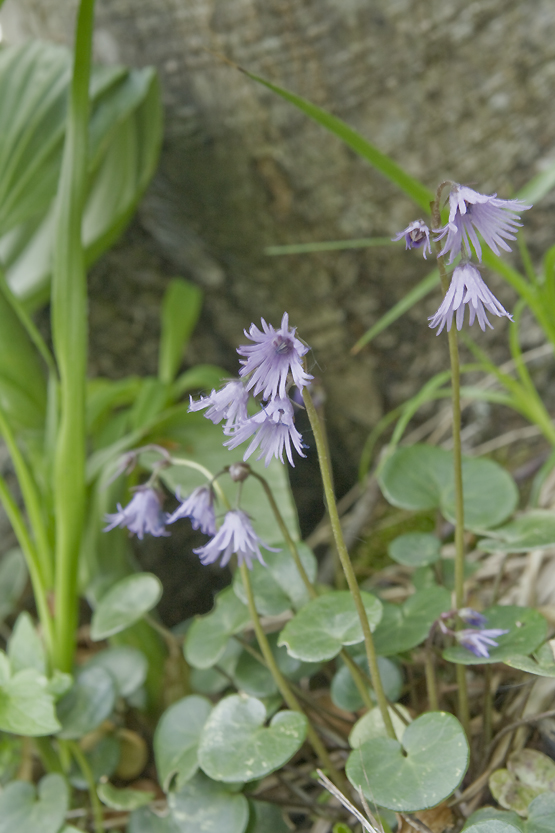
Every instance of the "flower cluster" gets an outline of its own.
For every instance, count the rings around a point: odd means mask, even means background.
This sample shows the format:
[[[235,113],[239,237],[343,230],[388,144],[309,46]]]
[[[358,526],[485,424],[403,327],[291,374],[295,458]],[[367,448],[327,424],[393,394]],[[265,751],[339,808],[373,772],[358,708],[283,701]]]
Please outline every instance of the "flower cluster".
[[[469,326],[477,319],[482,331],[492,326],[485,311],[495,316],[512,318],[485,284],[478,269],[470,260],[474,251],[481,263],[482,251],[478,233],[497,256],[501,250],[512,251],[506,240],[516,240],[515,233],[520,225],[519,212],[532,208],[521,200],[505,200],[498,198],[496,194],[488,195],[481,194],[466,186],[453,183],[449,195],[449,218],[447,224],[435,232],[435,242],[445,241],[437,257],[448,256],[448,263],[452,264],[457,256],[462,255],[462,262],[454,269],[449,288],[439,309],[430,319],[430,327],[437,328],[437,336],[445,329],[449,331],[455,318],[457,330],[462,329],[466,305],[469,310]],[[431,254],[430,230],[423,220],[416,220],[392,239],[396,241],[404,237],[407,249],[421,247],[425,258],[427,249]]]
[[[487,658],[491,647],[498,647],[497,638],[510,631],[496,628],[488,629],[484,627],[487,623],[487,617],[471,608],[463,608],[457,611],[449,611],[442,614],[439,620],[439,627],[444,634],[454,637],[458,643],[473,653],[476,657]],[[457,617],[472,627],[456,630],[446,625],[446,621]]]

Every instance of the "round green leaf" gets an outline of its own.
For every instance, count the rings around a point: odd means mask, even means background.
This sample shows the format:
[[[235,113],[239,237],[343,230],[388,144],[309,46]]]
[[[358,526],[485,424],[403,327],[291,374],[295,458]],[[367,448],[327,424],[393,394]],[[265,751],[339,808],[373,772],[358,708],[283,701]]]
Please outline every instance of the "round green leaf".
[[[65,739],[78,739],[96,728],[113,712],[116,696],[115,685],[112,675],[104,669],[99,667],[85,667],[78,676],[72,688],[57,704],[57,710],[58,718],[62,726],[59,736]]]
[[[427,566],[434,563],[439,560],[440,556],[441,546],[439,539],[433,534],[416,532],[402,535],[391,542],[388,548],[388,552],[391,558],[398,563],[408,566],[415,567]]]
[[[519,553],[555,545],[555,512],[538,509],[526,513],[502,527],[496,529],[489,533],[491,537],[482,539],[479,544],[480,549],[489,552],[500,552]]]
[[[209,695],[219,693],[228,688],[240,655],[242,654],[243,650],[240,644],[237,640],[230,638],[228,640],[223,653],[219,658],[217,664],[218,669],[221,669],[225,673],[221,673],[215,668],[200,669],[195,667],[191,668],[190,681],[192,689],[198,693]]]
[[[60,725],[56,717],[53,695],[48,690],[48,680],[34,669],[28,668],[17,673],[12,677],[4,679],[0,685],[0,730],[28,736],[43,736],[59,731]]]
[[[547,623],[545,619],[539,612],[529,608],[514,606],[496,606],[483,611],[487,619],[486,629],[505,629],[510,632],[495,638],[499,647],[489,649],[489,657],[477,657],[468,649],[459,645],[454,645],[446,649],[443,653],[444,658],[452,662],[468,665],[474,665],[498,662],[504,662],[520,655],[527,655],[533,652],[539,645],[545,641],[547,634]]]
[[[125,577],[112,586],[102,598],[93,614],[91,624],[91,638],[95,641],[102,640],[129,627],[157,604],[162,594],[162,586],[160,581],[155,575],[148,573],[139,573]]]
[[[280,711],[272,719],[269,726],[265,728],[266,710],[262,702],[254,698],[238,695],[233,695],[224,699],[214,708],[203,729],[198,752],[199,765],[213,780],[230,782],[254,780],[276,770],[292,757],[304,742],[307,725],[305,715],[290,711]]]
[[[243,651],[238,660],[233,677],[235,683],[238,689],[242,692],[253,697],[262,698],[277,694],[278,688],[272,675],[268,668],[260,662],[247,651]]]
[[[383,603],[383,613],[382,618],[374,634],[374,642],[377,653],[382,656],[394,655],[411,649],[425,640],[432,624],[443,612],[449,610],[451,606],[451,594],[444,588],[436,586],[416,591],[403,605]]]
[[[144,807],[133,811],[130,815],[128,824],[126,829],[126,833],[179,833],[179,829],[170,815],[160,816],[154,813],[148,807]]]
[[[179,792],[171,792],[168,797],[171,817],[179,833],[224,833],[244,833],[248,822],[249,810],[247,799],[241,793],[233,793],[224,785],[213,781],[199,772],[194,778],[183,786]]]
[[[357,749],[364,743],[369,740],[379,737],[388,737],[387,731],[380,710],[377,706],[365,713],[354,725],[349,736],[349,743],[353,749]],[[396,709],[406,720],[402,720],[398,715],[391,707],[388,707],[393,726],[397,739],[401,741],[407,725],[412,721],[409,713],[405,707],[397,704]]]
[[[334,676],[331,685],[330,691],[331,697],[335,705],[347,711],[357,711],[365,705],[348,667],[343,663]],[[390,702],[395,702],[399,699],[403,683],[403,677],[399,666],[391,660],[380,656],[377,661],[385,695]],[[358,655],[353,658],[367,676],[369,675],[367,660],[364,655]],[[375,703],[375,700],[371,686],[367,684],[367,690]]]
[[[115,810],[124,811],[131,811],[149,804],[155,797],[155,793],[147,791],[137,790],[126,788],[117,788],[108,782],[97,785],[97,791],[98,797],[107,806]]]
[[[516,813],[503,810],[498,810],[491,807],[484,807],[474,812],[467,820],[463,828],[463,833],[471,830],[476,833],[514,833],[515,830],[524,833],[523,822]],[[484,823],[487,822],[495,822],[498,826],[489,828]],[[500,829],[499,824],[507,825]]]
[[[555,662],[552,645],[554,640],[550,640],[549,642],[542,645],[529,657],[516,655],[504,661],[509,666],[538,676],[549,677],[555,677]]]
[[[145,682],[148,670],[148,660],[143,652],[134,647],[122,645],[111,647],[96,654],[87,662],[86,667],[102,667],[112,675],[116,686],[117,694],[122,697],[128,697],[140,687]]]
[[[158,723],[154,737],[154,752],[159,781],[164,791],[168,792],[175,776],[175,787],[178,791],[180,787],[194,776],[198,768],[198,746],[203,727],[212,709],[212,704],[203,697],[192,695],[179,700],[166,710]]]
[[[463,828],[464,833],[522,833],[521,828],[516,826],[505,820],[497,819],[484,819]]]
[[[455,511],[454,502],[454,482],[452,453],[432,446],[414,445],[397,449],[385,462],[379,474],[379,482],[385,497],[392,505],[415,511],[439,508],[447,519],[454,522]],[[463,458],[464,513],[466,527],[472,529],[487,529],[497,526],[512,514],[518,502],[518,493],[515,483],[509,474],[493,461],[479,458]]]
[[[60,774],[48,774],[40,781],[37,792],[32,784],[22,781],[13,781],[6,786],[0,795],[0,833],[57,833],[63,824],[68,807],[68,792],[65,780]]]
[[[196,617],[188,631],[184,648],[185,659],[195,668],[204,669],[209,668],[216,664],[225,652],[229,637],[243,630],[250,621],[249,609],[236,597],[232,587],[228,587],[216,596],[214,609],[208,614]]]
[[[555,793],[551,791],[543,794],[534,799],[529,806],[528,810],[527,833],[552,833],[555,829]]]
[[[286,543],[282,542],[275,545],[280,548],[279,552],[265,552],[264,557],[266,568],[257,561],[253,565],[250,576],[257,610],[263,615],[278,615],[289,609],[300,609],[310,598]],[[316,580],[317,564],[315,556],[306,544],[298,541],[297,548],[300,559],[311,582]],[[236,571],[233,583],[235,593],[243,603],[248,604],[240,572]]]
[[[443,712],[433,712],[422,715],[409,725],[403,735],[402,744],[389,738],[378,738],[367,741],[351,753],[347,761],[346,774],[355,788],[361,788],[368,800],[395,811],[413,811],[433,807],[449,796],[459,785],[466,771],[469,755],[468,743],[461,725],[454,716]]]
[[[311,601],[300,610],[287,624],[280,634],[278,645],[286,645],[289,653],[295,658],[310,662],[319,662],[331,659],[337,655],[344,645],[356,644],[363,640],[362,629],[352,596],[349,591],[333,591]],[[381,618],[382,608],[381,602],[374,596],[368,593],[362,592],[363,603],[367,614],[371,630],[375,629]]]

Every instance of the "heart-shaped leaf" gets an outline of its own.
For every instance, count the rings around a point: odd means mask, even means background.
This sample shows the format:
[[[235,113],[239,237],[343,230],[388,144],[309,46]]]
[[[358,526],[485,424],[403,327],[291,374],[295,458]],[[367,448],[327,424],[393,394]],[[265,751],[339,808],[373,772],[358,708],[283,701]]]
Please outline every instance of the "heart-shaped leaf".
[[[469,825],[465,825],[463,829],[464,833],[523,833],[523,829],[515,825],[509,820],[498,818],[489,818],[475,821]]]
[[[540,646],[530,657],[517,655],[505,660],[505,664],[534,675],[546,677],[555,677],[555,660],[553,650],[554,643],[552,639],[548,642]]]
[[[229,687],[230,681],[233,677],[238,660],[244,651],[237,640],[230,638],[227,642],[223,654],[219,657],[216,668],[199,669],[194,667],[191,669],[190,680],[192,689],[198,693],[203,694],[210,695],[219,693]],[[222,673],[217,669],[221,669]]]
[[[416,445],[397,449],[384,463],[379,474],[379,482],[385,497],[394,506],[416,511],[439,508],[448,520],[454,523],[455,509],[453,463],[451,452],[432,446]],[[463,458],[464,514],[466,527],[472,529],[487,529],[497,526],[512,514],[518,502],[518,492],[512,477],[497,464],[490,460],[478,458]]]
[[[342,664],[334,676],[331,685],[330,692],[332,700],[337,707],[348,711],[359,711],[365,704],[349,670],[348,666]],[[386,697],[391,702],[395,702],[399,699],[403,683],[402,673],[398,665],[389,659],[379,656],[378,661],[380,676]],[[369,672],[367,660],[365,655],[359,654],[352,657],[368,678]],[[371,686],[367,684],[367,689],[370,696],[375,701]]]
[[[388,552],[391,558],[398,563],[408,566],[415,567],[427,566],[436,562],[440,559],[441,545],[439,540],[436,536],[429,533],[422,533],[416,532],[402,535],[393,540],[389,545]]]
[[[379,737],[388,737],[387,732],[380,709],[376,707],[365,713],[355,724],[349,736],[349,742],[353,750],[357,749],[364,743],[369,740]],[[397,739],[401,741],[407,726],[411,721],[410,715],[406,708],[401,705],[396,705],[396,712],[390,707],[388,707],[393,726]],[[398,715],[402,715],[403,719]]]
[[[536,750],[526,748],[514,752],[509,756],[506,769],[499,769],[492,773],[489,780],[490,791],[501,806],[514,811],[519,815],[524,817],[528,816],[528,807],[534,799],[544,793],[555,791],[555,763],[547,756]]]
[[[362,629],[352,596],[349,591],[334,591],[312,600],[299,611],[287,624],[280,634],[278,645],[287,645],[288,652],[295,658],[310,662],[319,662],[331,659],[337,655],[344,645],[357,644],[363,640]],[[367,614],[371,630],[375,629],[380,620],[382,612],[381,602],[374,596],[368,593],[362,592],[363,603]]]
[[[0,686],[0,730],[28,736],[43,736],[59,731],[60,725],[56,717],[53,694],[48,690],[48,680],[34,669],[28,668],[10,676],[9,663],[5,654],[0,654],[3,661],[3,671]]]
[[[121,645],[112,647],[97,653],[87,662],[85,667],[101,667],[111,674],[115,683],[117,694],[121,697],[128,697],[145,683],[148,670],[148,661],[144,653],[138,649],[130,646]]]
[[[192,695],[179,700],[166,710],[158,723],[154,737],[154,752],[159,780],[164,791],[168,792],[175,776],[175,788],[179,791],[180,787],[194,776],[198,768],[198,746],[204,725],[212,709],[212,704],[203,697]]]
[[[483,538],[479,544],[480,549],[489,552],[500,552],[519,553],[555,545],[555,513],[551,511],[536,509],[521,515],[513,521],[492,531],[489,538]]]
[[[254,698],[238,695],[233,695],[224,699],[214,708],[203,729],[198,752],[199,764],[206,774],[214,780],[227,782],[250,781],[261,777],[277,769],[293,756],[305,740],[307,724],[305,716],[299,713],[290,711],[280,711],[272,719],[269,726],[265,728],[266,710],[262,702]]]
[[[186,660],[193,666],[200,669],[209,668],[216,664],[225,651],[229,637],[243,630],[250,621],[248,609],[235,595],[233,588],[228,587],[217,595],[214,609],[208,614],[196,617],[187,634],[184,650]]]
[[[161,816],[152,812],[149,808],[144,807],[134,811],[130,814],[129,821],[126,829],[126,833],[180,833],[180,829],[176,824],[171,815]]]
[[[383,613],[382,618],[374,634],[374,642],[377,653],[382,656],[394,655],[411,649],[425,640],[431,626],[441,613],[450,609],[451,603],[450,593],[444,588],[436,586],[419,590],[415,593],[402,605],[383,603]]]
[[[529,806],[528,811],[528,818],[526,828],[526,833],[552,833],[555,828],[555,793],[553,791],[544,793],[533,800]]]
[[[103,640],[129,627],[157,604],[162,594],[162,586],[160,580],[155,575],[148,573],[136,573],[122,579],[112,586],[101,599],[93,615],[91,623],[91,638],[95,641]]]
[[[264,615],[278,615],[289,609],[297,610],[309,601],[309,596],[286,543],[283,542],[276,544],[280,551],[264,553],[265,567],[256,561],[250,575],[257,610]],[[306,544],[296,543],[300,559],[311,582],[316,580],[317,563],[315,556]],[[240,573],[236,571],[233,584],[236,595],[245,605],[247,602],[246,595]]]
[[[37,792],[32,784],[22,781],[13,781],[6,786],[0,795],[0,833],[57,833],[63,824],[68,807],[68,792],[65,780],[60,774],[48,774],[40,781]]]
[[[377,738],[364,743],[350,754],[345,772],[355,788],[361,788],[368,800],[397,812],[425,809],[432,807],[448,797],[457,787],[465,774],[468,763],[469,749],[462,726],[454,716],[443,712],[433,712],[422,715],[409,725],[403,735],[402,744],[389,738]]]
[[[452,662],[468,665],[485,664],[510,660],[513,656],[526,655],[537,649],[539,645],[545,641],[547,634],[547,623],[544,617],[537,611],[530,608],[515,606],[495,606],[483,612],[487,619],[486,629],[508,629],[508,633],[495,638],[499,646],[490,648],[488,657],[477,657],[468,649],[459,645],[455,645],[446,649],[443,653],[444,658]]]
[[[59,702],[57,706],[57,714],[62,727],[59,736],[65,739],[77,739],[97,728],[113,711],[116,697],[115,683],[111,674],[102,667],[84,667],[77,677],[73,686],[70,690]]]
[[[168,797],[168,803],[172,819],[179,833],[223,833],[244,833],[248,822],[249,814],[248,802],[244,795],[230,792],[224,784],[218,783],[199,772],[193,779],[185,784],[179,792],[171,792]]]

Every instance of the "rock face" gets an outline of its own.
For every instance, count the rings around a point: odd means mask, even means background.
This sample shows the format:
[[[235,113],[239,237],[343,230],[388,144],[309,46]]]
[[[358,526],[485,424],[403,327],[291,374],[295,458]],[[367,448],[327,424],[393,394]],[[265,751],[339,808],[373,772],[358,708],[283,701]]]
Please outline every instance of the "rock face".
[[[167,278],[177,272],[197,282],[206,292],[203,325],[187,356],[187,361],[215,361],[235,371],[234,347],[241,341],[242,329],[263,316],[277,325],[284,310],[314,351],[314,369],[325,387],[332,449],[340,478],[353,476],[362,441],[381,413],[415,391],[419,382],[447,365],[445,343],[428,331],[426,319],[439,304],[439,296],[430,297],[356,358],[349,355],[349,347],[429,269],[419,254],[392,247],[280,258],[263,255],[267,245],[355,237],[390,236],[418,215],[407,198],[338,141],[293,108],[234,69],[223,57],[302,95],[343,118],[430,187],[448,177],[506,197],[555,158],[555,112],[551,104],[555,72],[555,5],[549,0],[479,0],[432,0],[418,5],[407,0],[108,0],[97,0],[95,52],[99,61],[157,66],[162,81],[166,112],[166,134],[160,170],[129,233],[94,271],[91,281],[92,369],[118,376],[134,370],[156,371],[156,309]],[[30,36],[69,41],[73,22],[66,0],[7,0],[1,16],[7,41]],[[546,212],[553,201],[548,198],[525,218],[534,249],[550,241]],[[500,288],[501,301],[511,306],[511,291]],[[504,324],[497,324],[496,337],[504,341]]]

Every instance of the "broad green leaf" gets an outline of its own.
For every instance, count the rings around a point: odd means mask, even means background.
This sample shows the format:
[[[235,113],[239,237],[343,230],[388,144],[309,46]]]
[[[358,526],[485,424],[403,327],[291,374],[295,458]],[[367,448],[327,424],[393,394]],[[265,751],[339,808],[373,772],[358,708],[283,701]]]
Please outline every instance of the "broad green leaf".
[[[148,670],[148,662],[144,652],[130,646],[121,645],[108,648],[94,655],[86,664],[87,668],[100,667],[109,672],[113,678],[116,688],[117,694],[122,697],[128,697],[145,683]]]
[[[18,617],[8,643],[8,654],[11,664],[11,668],[14,673],[27,668],[31,668],[43,675],[46,673],[46,656],[42,642],[28,613],[24,610]]]
[[[124,811],[131,811],[147,805],[155,798],[155,793],[147,791],[125,788],[117,788],[107,781],[98,785],[97,790],[98,797],[107,806],[115,810]]]
[[[433,193],[416,180],[389,157],[380,151],[360,134],[340,119],[336,117],[305,99],[278,86],[252,73],[245,71],[247,76],[271,90],[295,106],[327,130],[339,138],[395,184],[417,203],[427,214],[430,210],[430,203],[434,198]]]
[[[244,833],[248,823],[249,811],[247,799],[240,793],[232,792],[223,784],[211,780],[202,773],[198,773],[193,779],[183,786],[179,792],[171,792],[168,797],[171,817],[179,833],[223,833]],[[144,833],[135,830],[131,833]]]
[[[416,532],[402,535],[393,540],[388,547],[388,553],[393,560],[406,566],[417,567],[433,564],[439,560],[441,552],[441,544],[437,536],[427,533],[420,533]]]
[[[365,705],[349,669],[346,665],[341,664],[332,681],[330,691],[331,699],[337,707],[349,711],[357,711]],[[403,677],[398,665],[385,657],[378,657],[378,665],[383,688],[388,701],[395,702],[400,698],[403,682]],[[352,657],[368,678],[369,672],[366,656],[361,654]],[[368,683],[367,690],[375,703],[372,687]]]
[[[103,779],[111,777],[117,768],[121,755],[121,745],[118,739],[113,735],[103,735],[91,749],[87,748],[84,753],[96,784]],[[70,782],[76,789],[86,790],[90,787],[77,763],[74,760],[68,778]]]
[[[184,698],[171,705],[163,714],[157,726],[154,738],[154,752],[159,781],[164,791],[168,792],[172,787],[179,791],[183,784],[194,776],[198,768],[198,746],[203,728],[212,709],[212,704],[203,697],[192,695]]]
[[[526,828],[526,833],[551,833],[555,828],[555,793],[551,791],[539,796],[532,801],[528,808],[528,818]]]
[[[62,727],[59,736],[64,739],[78,739],[97,728],[113,712],[116,696],[115,685],[112,675],[102,667],[85,667],[78,675],[72,688],[59,702],[57,706],[57,714]]]
[[[473,812],[464,825],[462,833],[472,830],[475,833],[490,833],[490,829],[485,824],[485,822],[493,822],[498,826],[491,827],[491,833],[513,833],[514,830],[524,833],[524,822],[516,813],[503,810],[498,810],[491,807],[485,807]],[[499,824],[504,824],[508,826],[500,827]]]
[[[162,594],[162,586],[160,580],[154,575],[150,573],[136,573],[120,580],[102,597],[92,617],[91,626],[91,638],[95,641],[102,640],[127,628],[140,619],[146,613],[156,606]]]
[[[349,736],[349,742],[353,750],[357,749],[364,743],[377,737],[388,737],[387,731],[379,708],[377,707],[365,713],[354,725]],[[406,720],[402,720],[398,715],[390,706],[388,708],[397,739],[401,741],[406,728],[412,719],[409,713],[405,707],[397,704],[396,709]]]
[[[249,800],[249,807],[250,811],[249,822],[247,827],[245,833],[289,833],[290,829],[283,819],[283,815],[281,809],[276,805],[265,801]]]
[[[239,691],[252,697],[263,698],[272,696],[278,694],[278,687],[269,669],[247,651],[243,651],[240,656],[235,668],[233,679],[236,686]]]
[[[512,810],[524,818],[527,814],[529,804],[545,790],[538,789],[521,782],[517,779],[506,769],[498,769],[490,775],[488,783],[490,791],[497,802],[503,807]]]
[[[214,609],[208,614],[196,617],[188,631],[184,647],[184,652],[187,662],[196,668],[205,669],[215,665],[224,653],[229,637],[243,630],[250,621],[250,617],[247,607],[234,595],[233,588],[229,587],[216,596]]]
[[[5,553],[0,561],[0,621],[2,621],[13,611],[19,600],[25,588],[28,578],[28,573],[24,557],[20,549],[16,548],[9,550]]]
[[[56,717],[53,695],[48,691],[48,680],[32,668],[27,668],[9,677],[4,676],[0,685],[0,730],[27,736],[43,736],[59,731],[60,725]]]
[[[263,615],[278,615],[290,609],[297,609],[303,606],[309,599],[308,593],[286,543],[282,541],[276,544],[280,552],[264,552],[265,567],[256,560],[250,575],[257,611]],[[297,546],[300,559],[311,582],[316,581],[317,564],[315,556],[306,544],[298,541]],[[233,586],[235,593],[243,603],[247,603],[246,595],[239,571],[234,574]]]
[[[54,211],[53,203],[57,188],[65,129],[68,89],[71,77],[71,52],[66,48],[35,40],[21,46],[4,47],[0,56],[0,121],[4,126],[0,154],[0,256],[7,267],[9,283],[19,296],[36,301],[44,299],[51,268]],[[83,236],[88,262],[92,262],[116,240],[127,224],[156,167],[161,137],[161,112],[159,90],[154,72],[148,68],[130,71],[120,67],[98,67],[93,70],[90,89],[91,111],[89,127],[88,190],[83,220]]]
[[[63,824],[68,807],[68,792],[65,780],[60,774],[48,774],[42,778],[38,786],[38,790],[30,783],[23,781],[14,781],[6,786],[0,796],[0,833],[58,833]]]
[[[233,676],[239,657],[243,652],[241,644],[233,638],[229,638],[225,646],[224,652],[219,658],[217,662],[217,668],[213,668],[201,669],[193,667],[191,670],[190,681],[192,689],[196,692],[202,694],[210,695],[219,693],[228,688],[230,684],[230,680]],[[222,673],[217,669],[221,669]]]
[[[414,445],[397,449],[384,463],[379,474],[379,482],[385,497],[392,505],[416,511],[439,508],[447,519],[454,522],[455,509],[454,502],[454,482],[452,453],[432,446]],[[465,526],[471,529],[488,529],[499,525],[514,511],[518,500],[518,492],[515,484],[509,473],[491,460],[476,458],[463,458],[463,478]]]
[[[531,656],[517,655],[505,660],[505,664],[534,675],[546,677],[555,677],[555,662],[553,650],[553,639],[539,647]]]
[[[184,351],[198,320],[202,303],[202,292],[195,284],[176,277],[170,283],[164,295],[161,312],[162,322],[160,344],[158,376],[162,382],[168,384],[173,382],[182,360]]]
[[[466,771],[469,757],[469,750],[463,728],[453,715],[442,712],[432,712],[423,715],[408,725],[402,737],[402,743],[388,738],[380,737],[367,741],[351,753],[347,761],[346,774],[355,788],[360,788],[369,801],[398,812],[425,809],[436,805],[451,795],[460,783]]]
[[[511,821],[498,818],[487,818],[465,826],[463,829],[464,833],[522,833],[523,829],[511,823]]]
[[[221,425],[214,425],[201,414],[193,413],[179,416],[174,423],[163,426],[163,436],[180,444],[184,451],[184,457],[202,465],[214,474],[242,458],[247,446],[241,447],[232,452],[223,446],[224,438]],[[241,506],[252,518],[255,531],[266,543],[272,544],[281,541],[283,537],[264,491],[254,478],[248,478],[243,484]],[[278,460],[272,460],[267,469],[262,461],[258,462],[249,459],[249,465],[267,480],[290,534],[297,541],[300,537],[297,514],[290,487],[286,469]],[[200,473],[184,466],[171,466],[161,472],[162,479],[169,490],[175,493],[178,487],[183,498],[199,486],[207,481]],[[236,484],[229,478],[220,478],[219,482],[232,506],[236,498]]]
[[[260,700],[242,695],[230,695],[215,706],[203,728],[198,751],[199,764],[205,773],[214,780],[227,782],[250,781],[260,778],[282,766],[298,751],[306,736],[307,723],[305,715],[291,711],[280,711],[271,720],[269,726],[265,727],[266,709]]]
[[[139,389],[137,396],[133,404],[128,413],[128,422],[131,430],[141,430],[148,425],[169,405],[170,391],[170,386],[155,377],[142,377]]]
[[[149,809],[145,807],[134,811],[131,813],[126,831],[126,833],[180,833],[180,830],[170,815],[162,816],[154,813]]]
[[[544,617],[537,611],[530,608],[515,606],[495,606],[484,611],[487,621],[486,629],[508,629],[508,633],[495,638],[498,643],[498,647],[489,649],[489,657],[477,657],[468,649],[458,644],[446,649],[443,653],[444,658],[452,662],[468,665],[479,665],[505,661],[518,656],[531,654],[535,649],[545,641],[547,634],[547,623]]]
[[[444,588],[436,586],[418,590],[403,604],[383,603],[383,612],[381,620],[374,634],[374,642],[377,653],[382,656],[387,656],[404,652],[415,647],[425,640],[432,624],[442,613],[450,609],[451,605],[451,594]]]
[[[295,658],[310,662],[320,662],[334,658],[345,645],[357,644],[363,640],[362,628],[350,591],[334,591],[310,601],[290,620],[281,632],[278,644],[286,646],[289,653]],[[367,614],[371,630],[375,629],[380,620],[382,612],[382,605],[376,597],[368,593],[362,592],[363,603]]]
[[[518,553],[555,545],[555,513],[547,510],[536,509],[525,513],[509,523],[490,532],[490,537],[481,539],[479,543],[480,549],[489,552],[503,552]]]

